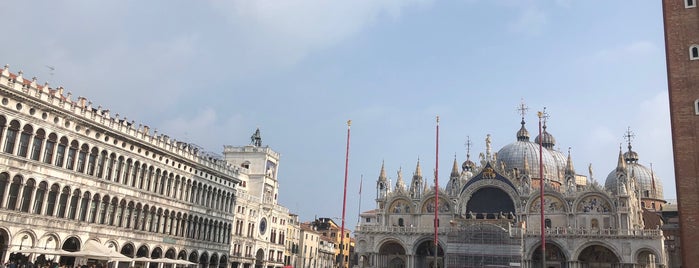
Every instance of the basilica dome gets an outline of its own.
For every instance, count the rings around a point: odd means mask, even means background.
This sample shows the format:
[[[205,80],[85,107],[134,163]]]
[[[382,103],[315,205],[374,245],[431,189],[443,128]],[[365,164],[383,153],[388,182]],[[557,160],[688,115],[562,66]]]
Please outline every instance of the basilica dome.
[[[525,158],[526,160],[531,178],[541,178],[539,170],[539,144],[529,141],[529,135],[524,125],[524,121],[522,120],[522,126],[517,133],[517,141],[509,144],[501,148],[497,153],[498,162],[504,163],[506,170],[510,171],[516,168],[521,174],[525,169]],[[541,154],[545,178],[555,181],[560,181],[557,175],[557,165],[556,160],[552,154],[547,149],[543,149]]]
[[[629,149],[623,156],[629,176],[634,175],[636,179],[640,192],[640,198],[646,198],[663,200],[663,187],[660,178],[650,169],[638,163],[638,154],[631,149],[631,145],[629,145]],[[616,170],[612,170],[607,177],[605,183],[605,189],[617,195],[617,181]]]
[[[556,141],[553,135],[548,132],[546,124],[544,124],[542,134],[537,136],[534,143],[539,144],[540,139],[543,147],[551,154],[555,161],[556,165],[556,172],[555,174],[556,180],[561,181],[567,164],[567,158],[562,152],[558,151],[554,148]]]

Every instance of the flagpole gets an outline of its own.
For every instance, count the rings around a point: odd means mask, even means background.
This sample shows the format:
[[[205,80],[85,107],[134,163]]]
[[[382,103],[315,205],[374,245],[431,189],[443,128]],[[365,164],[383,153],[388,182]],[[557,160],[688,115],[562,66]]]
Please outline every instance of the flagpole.
[[[542,267],[546,268],[546,264],[545,243],[546,243],[545,236],[545,228],[544,205],[544,185],[543,158],[543,152],[542,143],[543,139],[542,132],[542,125],[541,120],[545,115],[542,111],[537,113],[539,121],[538,128],[539,126],[539,165],[540,187],[540,215],[541,235]]]
[[[439,207],[439,192],[438,175],[438,171],[439,139],[439,115],[436,118],[436,158],[434,175],[435,177],[435,207],[434,230],[434,242],[435,246],[434,255],[434,266],[435,268],[439,267],[438,256],[438,229],[439,221],[438,217]]]
[[[344,181],[343,200],[341,231],[340,247],[340,252],[341,258],[340,263],[340,267],[345,268],[344,261],[345,257],[344,252],[344,241],[345,221],[346,199],[347,191],[348,169],[350,138],[350,130],[351,120],[347,120],[347,133],[346,152]]]
[[[359,197],[359,206],[358,211],[357,224],[361,223],[360,222],[361,214],[361,206],[362,194],[362,190],[363,174],[361,174],[360,177]]]

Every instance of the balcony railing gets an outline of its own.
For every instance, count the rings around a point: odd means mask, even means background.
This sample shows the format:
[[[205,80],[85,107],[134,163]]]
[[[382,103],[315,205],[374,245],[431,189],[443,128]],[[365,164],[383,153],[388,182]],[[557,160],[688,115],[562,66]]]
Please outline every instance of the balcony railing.
[[[648,239],[662,237],[662,230],[656,229],[608,229],[568,228],[550,228],[545,230],[546,237],[592,237],[615,238],[619,237]],[[541,236],[541,230],[535,229],[510,228],[510,236],[519,236],[523,234],[525,236]]]
[[[659,229],[603,229],[575,228],[550,228],[545,230],[546,236],[553,237],[595,237],[612,238],[621,237],[628,238],[651,239],[662,237],[664,233]],[[434,227],[411,227],[389,226],[379,226],[366,225],[357,227],[355,232],[362,233],[391,233],[414,234],[434,234]],[[509,234],[514,237],[525,236],[540,236],[541,232],[538,228],[528,229],[509,227]],[[438,233],[444,234],[453,231],[465,230],[463,228],[455,227],[438,227]]]

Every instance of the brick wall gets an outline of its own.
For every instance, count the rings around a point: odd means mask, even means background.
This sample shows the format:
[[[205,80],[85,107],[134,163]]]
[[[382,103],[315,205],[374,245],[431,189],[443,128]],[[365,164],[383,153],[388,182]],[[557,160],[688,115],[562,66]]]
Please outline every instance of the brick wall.
[[[666,48],[668,86],[670,101],[671,120],[677,194],[680,223],[682,262],[686,264],[699,264],[699,199],[699,147],[697,138],[699,133],[699,115],[695,115],[694,103],[699,97],[699,60],[690,60],[689,49],[690,45],[695,44],[699,45],[699,7],[686,8],[684,0],[663,0],[663,6]]]

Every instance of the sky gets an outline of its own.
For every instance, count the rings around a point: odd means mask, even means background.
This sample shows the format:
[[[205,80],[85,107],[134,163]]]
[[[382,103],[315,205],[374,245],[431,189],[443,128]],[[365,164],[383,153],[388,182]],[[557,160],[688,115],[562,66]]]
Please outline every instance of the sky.
[[[556,147],[566,155],[569,147],[578,174],[588,175],[588,164],[592,164],[595,181],[602,183],[616,165],[620,143],[626,148],[625,133],[628,128],[635,134],[632,144],[641,164],[652,167],[663,183],[665,199],[676,199],[674,180],[661,1],[626,1],[518,0],[364,0],[342,1],[302,0],[212,0],[94,1],[78,0],[50,1],[30,0],[4,5],[0,12],[3,22],[3,44],[0,48],[0,62],[54,87],[62,86],[75,97],[83,96],[106,109],[182,141],[193,143],[220,154],[224,145],[246,146],[256,128],[260,128],[263,144],[280,153],[279,178],[279,202],[306,222],[317,217],[342,218],[348,119],[351,123],[345,226],[354,229],[359,211],[375,209],[376,183],[382,163],[394,184],[397,170],[402,168],[404,179],[409,180],[419,158],[427,183],[434,184],[430,175],[436,166],[435,117],[440,116],[439,157],[439,183],[445,187],[455,156],[459,164],[466,159],[466,141],[470,140],[472,158],[485,151],[485,136],[491,134],[493,152],[515,141],[521,118],[517,108],[523,101],[530,108],[524,119],[533,140],[538,130],[536,112],[546,109],[548,130],[557,140]]]

